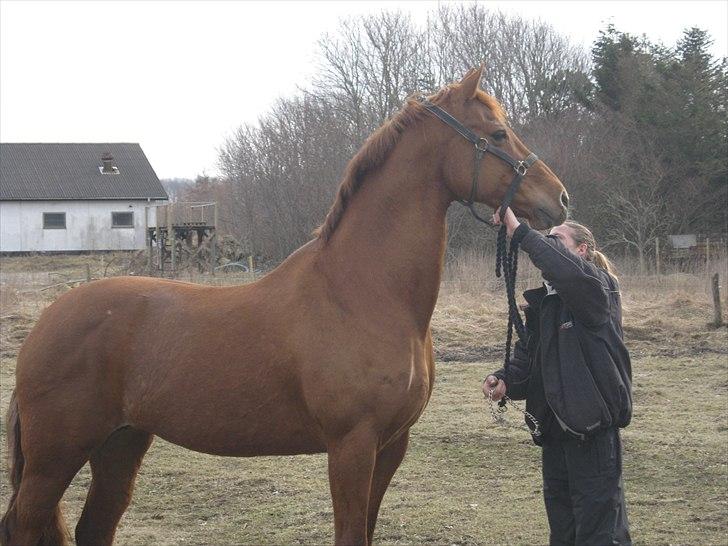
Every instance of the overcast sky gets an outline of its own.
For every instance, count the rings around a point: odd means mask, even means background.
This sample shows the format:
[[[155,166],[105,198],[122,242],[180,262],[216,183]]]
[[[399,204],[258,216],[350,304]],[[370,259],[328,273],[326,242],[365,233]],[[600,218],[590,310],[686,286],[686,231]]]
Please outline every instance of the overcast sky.
[[[238,125],[254,122],[281,96],[287,96],[308,85],[316,68],[316,43],[323,33],[336,31],[339,19],[394,8],[411,14],[416,22],[424,22],[427,11],[437,7],[438,1],[382,2],[327,2],[298,0],[294,2],[98,1],[64,2],[0,0],[0,141],[5,142],[140,142],[159,178],[183,177],[192,178],[201,173],[216,174],[217,149]],[[645,35],[672,47],[685,28],[696,26],[709,31],[714,40],[713,53],[716,57],[728,55],[728,1],[486,1],[480,3],[492,9],[543,20],[587,50],[609,21],[622,31]]]

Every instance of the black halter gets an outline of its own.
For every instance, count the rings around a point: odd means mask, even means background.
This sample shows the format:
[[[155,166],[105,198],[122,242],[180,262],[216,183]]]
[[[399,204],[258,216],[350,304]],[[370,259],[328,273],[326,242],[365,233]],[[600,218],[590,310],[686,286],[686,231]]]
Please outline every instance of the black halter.
[[[491,153],[509,164],[515,171],[514,177],[502,201],[500,208],[500,216],[502,221],[506,210],[509,206],[528,170],[538,159],[537,154],[531,153],[524,159],[520,161],[516,160],[499,148],[491,146],[487,138],[480,137],[443,109],[424,98],[419,98],[420,103],[441,120],[455,130],[474,145],[474,169],[470,197],[466,200],[457,200],[462,204],[468,207],[475,218],[479,221],[492,226],[490,221],[479,216],[474,207],[475,199],[477,193],[480,164],[486,153]]]
[[[501,223],[504,219],[505,212],[519,188],[528,170],[538,159],[537,154],[531,153],[520,162],[499,148],[491,146],[487,138],[480,137],[440,107],[423,97],[418,99],[423,106],[473,144],[475,148],[473,177],[470,196],[467,200],[457,200],[462,204],[468,207],[475,219],[494,228],[490,220],[482,218],[475,209],[474,205],[477,192],[480,164],[486,152],[493,154],[509,164],[515,171],[514,177],[500,205],[499,212]],[[496,276],[500,277],[502,271],[506,287],[509,311],[504,368],[509,367],[513,330],[515,329],[520,339],[526,341],[526,329],[517,307],[515,293],[515,286],[518,256],[518,245],[513,239],[506,250],[506,227],[502,223],[497,237]]]

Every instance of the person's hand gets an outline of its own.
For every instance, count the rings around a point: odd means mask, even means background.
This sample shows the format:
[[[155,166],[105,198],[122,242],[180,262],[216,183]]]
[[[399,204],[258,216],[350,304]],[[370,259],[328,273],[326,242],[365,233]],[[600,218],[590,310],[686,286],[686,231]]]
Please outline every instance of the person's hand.
[[[483,383],[482,389],[485,396],[488,397],[490,393],[492,393],[491,398],[496,402],[501,400],[506,393],[506,389],[507,387],[504,381],[500,380],[495,375],[489,375]]]
[[[518,220],[513,212],[509,206],[505,212],[503,223],[505,224],[508,236],[511,237],[520,224],[519,220]],[[492,222],[496,225],[501,225],[500,214],[500,208],[495,211],[492,217]]]

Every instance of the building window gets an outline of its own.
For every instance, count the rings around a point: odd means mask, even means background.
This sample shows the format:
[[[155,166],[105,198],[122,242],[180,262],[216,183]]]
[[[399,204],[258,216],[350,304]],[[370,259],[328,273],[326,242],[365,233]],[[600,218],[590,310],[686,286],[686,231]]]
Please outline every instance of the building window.
[[[134,228],[133,212],[112,212],[112,228]]]
[[[43,229],[66,229],[66,213],[64,212],[62,213],[43,213]]]

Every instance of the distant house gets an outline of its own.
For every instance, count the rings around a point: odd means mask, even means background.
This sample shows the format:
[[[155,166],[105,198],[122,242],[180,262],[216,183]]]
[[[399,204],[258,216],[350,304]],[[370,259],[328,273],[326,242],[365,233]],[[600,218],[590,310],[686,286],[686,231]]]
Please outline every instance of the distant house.
[[[156,215],[145,208],[167,201],[168,197],[139,144],[133,143],[0,143],[0,252],[46,252],[144,249],[146,240],[145,225],[153,226]]]

